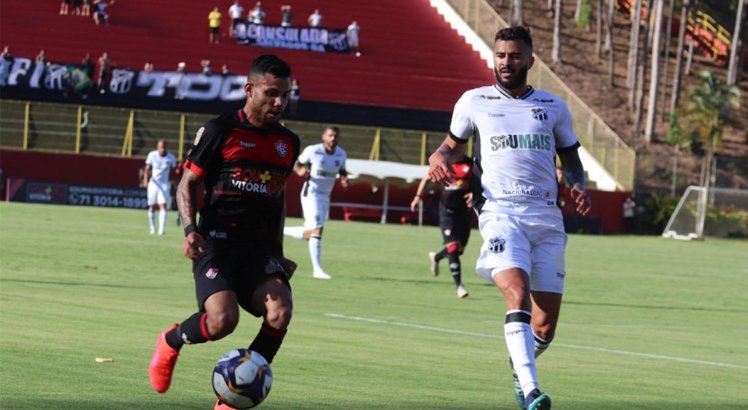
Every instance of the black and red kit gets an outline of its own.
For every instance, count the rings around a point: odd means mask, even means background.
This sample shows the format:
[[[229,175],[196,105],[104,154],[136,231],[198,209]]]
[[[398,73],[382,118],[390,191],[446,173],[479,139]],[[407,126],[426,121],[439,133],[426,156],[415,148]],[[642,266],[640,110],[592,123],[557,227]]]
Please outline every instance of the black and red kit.
[[[300,153],[300,141],[298,136],[279,124],[270,124],[264,128],[257,128],[250,124],[242,109],[207,122],[197,133],[194,145],[185,163],[185,167],[202,178],[206,189],[197,230],[206,241],[206,252],[193,264],[200,308],[206,298],[216,291],[227,288],[236,290],[251,287],[250,276],[257,277],[272,270],[273,258],[283,256],[282,239],[286,182]],[[238,292],[242,306],[242,295]]]
[[[471,192],[471,184],[473,164],[471,158],[455,163],[450,166],[454,176],[451,184],[442,188],[439,201],[439,222],[443,237],[444,243],[457,242],[464,246],[468,243],[471,226],[471,215],[472,209],[467,207],[466,202],[465,195]]]

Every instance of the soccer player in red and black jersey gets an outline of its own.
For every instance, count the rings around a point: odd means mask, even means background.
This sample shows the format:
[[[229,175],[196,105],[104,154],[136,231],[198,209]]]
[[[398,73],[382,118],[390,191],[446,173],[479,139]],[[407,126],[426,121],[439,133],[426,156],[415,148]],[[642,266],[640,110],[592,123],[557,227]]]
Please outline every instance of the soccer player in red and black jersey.
[[[169,327],[159,335],[149,370],[150,383],[160,393],[168,391],[179,352],[184,344],[196,344],[220,339],[232,333],[239,321],[239,308],[264,319],[259,332],[249,346],[271,363],[280,347],[291,319],[292,298],[289,280],[297,265],[284,257],[282,245],[285,210],[285,184],[299,155],[300,143],[298,136],[277,123],[289,99],[291,69],[287,63],[274,55],[261,55],[253,61],[244,90],[247,96],[244,107],[209,121],[198,131],[191,151],[185,162],[184,173],[177,191],[177,202],[185,234],[183,249],[186,257],[192,260],[197,299],[198,311],[182,322]],[[200,210],[200,222],[196,218],[198,195],[203,194],[203,206]],[[219,401],[215,409],[231,408]]]
[[[473,194],[470,182],[473,176],[473,159],[466,157],[450,166],[455,176],[452,183],[442,188],[439,200],[439,223],[443,238],[444,248],[438,252],[429,252],[428,256],[431,264],[431,272],[436,277],[439,273],[439,263],[441,259],[448,258],[450,271],[456,286],[457,296],[462,299],[467,297],[469,293],[462,283],[460,258],[469,239],[471,227],[471,217],[473,205]],[[417,189],[416,194],[411,203],[411,210],[415,211],[416,207],[422,200],[422,196],[427,183],[431,180],[427,175],[420,183]]]

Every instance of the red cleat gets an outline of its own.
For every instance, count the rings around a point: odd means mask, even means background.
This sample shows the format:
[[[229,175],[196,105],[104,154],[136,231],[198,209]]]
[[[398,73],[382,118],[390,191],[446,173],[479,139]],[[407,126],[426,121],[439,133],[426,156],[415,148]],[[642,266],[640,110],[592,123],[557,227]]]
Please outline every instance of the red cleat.
[[[167,344],[165,337],[166,333],[178,326],[178,324],[174,324],[173,326],[163,331],[159,336],[156,343],[155,350],[149,368],[149,375],[150,383],[157,392],[164,393],[169,389],[172,378],[173,371],[179,354],[179,352]]]
[[[232,407],[218,399],[214,407],[214,410],[237,410],[236,408]]]

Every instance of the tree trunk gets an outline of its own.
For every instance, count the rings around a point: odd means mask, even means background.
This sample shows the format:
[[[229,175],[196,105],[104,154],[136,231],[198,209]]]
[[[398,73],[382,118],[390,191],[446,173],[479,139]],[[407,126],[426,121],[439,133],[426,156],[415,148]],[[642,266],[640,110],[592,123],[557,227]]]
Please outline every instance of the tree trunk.
[[[523,0],[513,0],[512,25],[515,26],[520,26],[524,25],[523,18]]]
[[[607,41],[609,41],[608,48],[608,70],[609,84],[612,88],[615,86],[614,75],[614,56],[613,33],[613,21],[615,10],[615,6],[616,0],[609,0],[609,5],[606,25]]]
[[[679,98],[681,81],[683,56],[685,39],[686,23],[690,5],[690,0],[684,0],[681,8],[680,23],[678,38],[678,43],[676,53],[676,63],[673,75],[673,82],[671,94],[670,112],[674,112],[677,108]]]
[[[745,5],[748,0],[740,0],[738,6],[735,23],[735,27],[733,31],[727,78],[727,85],[735,85],[737,80],[737,76],[739,60],[739,56],[741,33],[744,8]]]
[[[562,9],[561,0],[555,0],[554,28],[553,37],[552,59],[553,63],[557,64],[561,63],[561,16]]]
[[[663,55],[664,57],[664,62],[662,77],[662,88],[660,93],[662,97],[661,102],[661,106],[660,110],[662,119],[666,119],[668,115],[666,108],[667,100],[667,90],[668,72],[670,57],[670,53],[672,34],[672,25],[674,9],[674,0],[669,0],[667,25],[665,34]]]
[[[647,71],[649,46],[651,41],[649,37],[649,28],[652,23],[653,14],[649,11],[648,15],[649,19],[648,23],[643,32],[643,46],[641,62],[638,67],[637,74],[636,98],[635,107],[635,132],[638,139],[642,134],[642,126],[643,108],[645,87]]]
[[[660,74],[659,76],[660,66],[660,47],[662,43],[661,39],[662,29],[662,17],[664,4],[664,0],[655,0],[655,5],[654,21],[653,25],[654,29],[654,34],[652,40],[652,46],[651,55],[652,61],[646,122],[645,129],[645,140],[647,144],[651,143],[654,134],[657,104],[657,96]]]
[[[603,5],[603,0],[597,0],[596,3],[596,50],[597,58],[601,60],[602,54],[602,27]]]
[[[635,89],[636,79],[636,70],[638,59],[640,25],[640,23],[642,0],[634,0],[635,4],[633,14],[630,16],[631,20],[631,27],[629,48],[627,81],[626,83],[628,88],[633,91]],[[633,110],[632,98],[630,93],[629,109]]]

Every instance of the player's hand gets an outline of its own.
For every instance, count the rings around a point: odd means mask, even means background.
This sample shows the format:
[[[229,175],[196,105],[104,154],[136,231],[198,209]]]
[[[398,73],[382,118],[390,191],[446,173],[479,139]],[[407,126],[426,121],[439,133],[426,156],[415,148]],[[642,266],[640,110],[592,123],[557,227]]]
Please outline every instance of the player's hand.
[[[340,184],[342,188],[347,189],[349,185],[347,177],[341,177],[340,180]]]
[[[280,257],[279,259],[278,257],[278,262],[280,263],[283,270],[289,280],[290,280],[294,273],[297,268],[297,264],[293,261],[284,257]]]
[[[415,195],[410,205],[410,208],[413,213],[416,209],[416,208],[421,201],[421,197]]]
[[[431,180],[444,185],[448,185],[453,182],[454,174],[446,159],[443,154],[442,154],[437,151],[429,157],[429,168],[428,175]]]
[[[473,198],[473,194],[474,193],[470,192],[464,195],[465,203],[468,208],[473,208],[474,203]]]
[[[204,252],[204,240],[200,234],[196,232],[190,232],[185,238],[183,245],[184,255],[191,260],[195,260],[201,256]]]
[[[573,201],[576,212],[582,215],[586,215],[590,212],[591,208],[591,202],[589,197],[585,190],[581,188],[580,184],[576,184],[570,189],[570,194]]]

